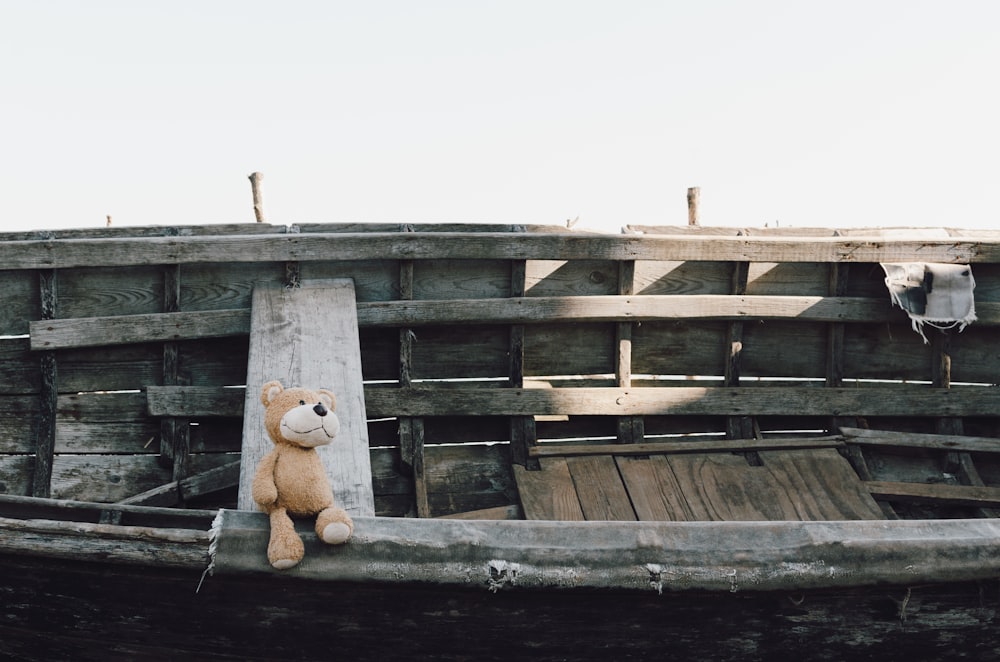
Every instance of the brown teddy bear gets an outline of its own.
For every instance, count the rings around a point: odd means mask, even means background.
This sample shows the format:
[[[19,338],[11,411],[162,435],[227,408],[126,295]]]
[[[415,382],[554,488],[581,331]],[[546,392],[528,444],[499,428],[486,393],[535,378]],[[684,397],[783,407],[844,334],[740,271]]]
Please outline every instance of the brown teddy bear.
[[[315,447],[330,443],[339,431],[339,421],[335,413],[335,395],[326,389],[284,388],[279,381],[270,381],[263,386],[261,399],[265,407],[265,426],[275,447],[259,463],[252,486],[252,498],[270,518],[269,563],[277,569],[288,569],[298,564],[304,556],[304,544],[296,532],[291,516],[316,517],[315,530],[319,538],[329,544],[345,543],[353,534],[353,523],[346,511],[334,505],[334,497],[323,465]]]

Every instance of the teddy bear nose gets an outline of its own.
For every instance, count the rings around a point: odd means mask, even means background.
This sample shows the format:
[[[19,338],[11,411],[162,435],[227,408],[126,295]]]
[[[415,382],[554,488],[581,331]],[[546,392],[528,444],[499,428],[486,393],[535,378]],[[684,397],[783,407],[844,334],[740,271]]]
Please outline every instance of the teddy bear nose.
[[[322,403],[318,403],[313,407],[313,411],[318,415],[322,417],[327,415],[328,411]]]

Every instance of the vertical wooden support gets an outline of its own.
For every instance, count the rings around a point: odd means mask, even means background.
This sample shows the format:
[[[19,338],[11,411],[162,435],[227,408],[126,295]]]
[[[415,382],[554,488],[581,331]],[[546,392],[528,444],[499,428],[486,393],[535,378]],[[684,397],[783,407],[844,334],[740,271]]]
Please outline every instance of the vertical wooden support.
[[[739,321],[728,322],[726,336],[724,386],[731,387],[740,386],[741,358],[743,346],[743,322]],[[726,437],[732,439],[748,439],[755,437],[754,423],[753,418],[748,416],[728,416],[726,422]],[[749,269],[749,262],[733,262],[730,292],[734,295],[745,295],[747,290]]]
[[[283,385],[331,389],[336,397],[336,412],[341,423],[340,432],[331,444],[317,448],[325,467],[338,504],[354,516],[374,516],[374,500],[354,283],[349,279],[302,281],[300,288],[287,288],[277,283],[259,283],[254,287],[247,374],[239,497],[239,508],[247,510],[257,509],[251,494],[251,484],[259,462],[273,447],[264,427],[264,407],[260,399],[263,383],[278,379]]]
[[[249,175],[249,179],[251,183],[253,208],[255,216],[256,222],[261,223],[266,222],[266,217],[264,211],[262,192],[262,181],[263,175],[259,172],[254,172]]]
[[[398,429],[400,445],[400,457],[403,465],[409,468],[414,480],[415,507],[417,516],[423,518],[432,517],[429,501],[426,478],[423,419],[418,417],[398,417]],[[411,328],[399,328],[399,378],[400,388],[409,388],[412,383],[412,357],[413,345],[416,336]],[[414,264],[413,260],[399,260],[399,299],[404,300],[413,300],[413,280]],[[406,225],[401,229],[405,232],[413,232],[413,226]]]
[[[529,457],[528,448],[537,445],[537,434],[534,416],[514,416],[510,418],[511,462],[531,470],[541,469],[537,459]],[[524,388],[524,325],[515,324],[510,326],[509,339],[509,387],[514,388]],[[511,264],[510,297],[524,297],[526,292],[526,260],[512,260]],[[516,226],[514,231],[525,232],[524,226]]]
[[[51,496],[51,484],[54,455],[57,407],[58,403],[57,368],[55,351],[45,351],[39,356],[41,377],[40,403],[32,487],[32,496],[47,498]],[[39,272],[39,287],[42,319],[55,319],[57,311],[57,271],[53,269]]]
[[[188,476],[190,472],[190,428],[188,419],[173,417],[164,417],[160,424],[160,458],[165,462],[172,465],[173,480],[178,481]],[[180,311],[180,265],[172,265],[164,268],[163,312],[168,313]],[[179,363],[179,342],[165,342],[163,348],[163,386],[182,385],[184,381],[181,377]]]
[[[700,187],[689,187],[687,191],[688,217],[688,226],[699,226],[699,220]]]
[[[629,322],[617,322],[616,327],[616,343],[617,347],[615,371],[618,388],[630,388],[632,380],[632,334],[635,323]],[[623,416],[618,418],[617,425],[617,438],[620,443],[642,443],[644,436],[644,418],[640,416]],[[635,260],[627,260],[619,262],[618,295],[633,296],[635,287]]]

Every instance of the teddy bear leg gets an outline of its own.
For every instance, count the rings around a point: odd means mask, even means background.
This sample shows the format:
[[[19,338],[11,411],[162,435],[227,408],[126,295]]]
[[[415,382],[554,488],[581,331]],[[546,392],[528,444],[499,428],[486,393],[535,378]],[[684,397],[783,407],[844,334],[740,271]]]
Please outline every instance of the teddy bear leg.
[[[317,517],[315,530],[320,539],[329,544],[338,544],[346,542],[353,533],[353,522],[347,512],[341,508],[332,506],[321,511]]]
[[[268,560],[273,567],[280,570],[288,569],[298,564],[304,556],[304,544],[294,528],[294,523],[287,513],[286,508],[276,508],[270,512],[270,538],[268,548]]]

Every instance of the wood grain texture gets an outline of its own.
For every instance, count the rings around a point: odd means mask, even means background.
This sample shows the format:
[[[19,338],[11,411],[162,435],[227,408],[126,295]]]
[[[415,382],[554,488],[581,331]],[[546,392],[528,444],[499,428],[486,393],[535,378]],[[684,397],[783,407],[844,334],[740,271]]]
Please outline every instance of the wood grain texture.
[[[372,515],[374,511],[359,341],[353,282],[346,280],[303,281],[300,288],[289,289],[273,284],[264,284],[255,289],[252,318],[244,411],[243,465],[240,482],[239,508],[249,510],[256,509],[249,489],[257,465],[272,446],[264,428],[260,389],[265,382],[278,379],[286,386],[303,386],[309,388],[330,388],[337,396],[336,411],[341,423],[340,433],[333,443],[318,449],[328,473],[338,504],[353,515]]]
[[[478,233],[413,233],[324,233],[202,237],[142,237],[87,239],[52,239],[9,242],[5,247],[5,267],[11,269],[86,267],[113,264],[122,266],[216,262],[266,262],[385,259],[519,259],[688,260],[766,262],[881,262],[918,261],[953,263],[1000,262],[1000,239],[992,237],[909,240],[838,237],[717,237],[689,236]]]
[[[513,467],[521,504],[525,515],[525,519],[538,520],[581,521],[585,518],[566,460],[562,458],[542,459],[539,470],[529,470],[519,464]]]
[[[985,452],[1000,453],[1000,438],[917,433],[847,427],[840,427],[841,432],[850,442],[863,445],[880,446],[892,446],[935,449],[954,451]]]
[[[668,462],[666,457],[661,456],[645,458],[620,456],[615,459],[638,519],[642,521],[691,521],[695,519],[694,513],[683,495],[682,489]]]
[[[608,456],[574,457],[566,460],[586,520],[619,521],[636,521],[636,515],[613,458]]]

